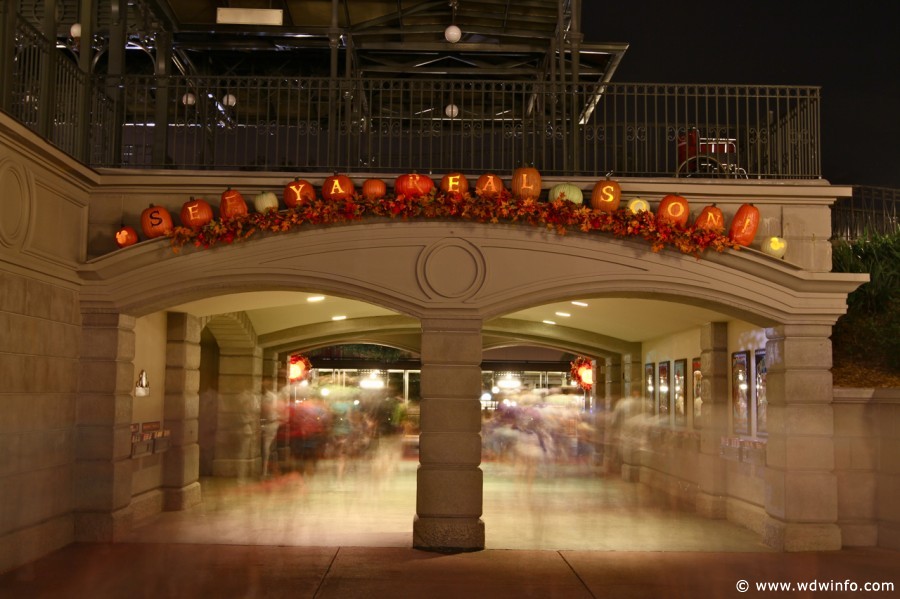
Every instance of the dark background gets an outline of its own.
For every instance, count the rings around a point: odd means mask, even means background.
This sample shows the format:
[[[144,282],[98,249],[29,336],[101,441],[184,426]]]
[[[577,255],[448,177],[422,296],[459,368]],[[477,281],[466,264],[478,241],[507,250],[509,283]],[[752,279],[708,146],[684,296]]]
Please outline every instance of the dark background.
[[[613,82],[696,83],[808,86],[822,87],[822,177],[834,184],[900,188],[900,27],[895,3],[866,0],[840,5],[838,10],[823,10],[826,3],[794,0],[743,2],[696,0],[689,2],[602,2],[598,0],[582,0],[582,29],[587,42],[626,42],[630,46],[613,77]]]

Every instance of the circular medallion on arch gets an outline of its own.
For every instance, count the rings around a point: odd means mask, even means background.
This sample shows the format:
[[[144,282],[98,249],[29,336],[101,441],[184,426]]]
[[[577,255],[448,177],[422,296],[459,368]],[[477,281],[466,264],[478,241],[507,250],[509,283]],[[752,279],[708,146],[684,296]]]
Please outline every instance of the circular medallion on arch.
[[[19,246],[23,243],[29,219],[31,199],[26,175],[13,165],[7,164],[0,164],[0,187],[3,191],[3,200],[0,204],[0,244],[6,247]]]
[[[486,266],[484,257],[478,248],[470,243],[459,239],[444,239],[429,246],[420,254],[417,264],[417,271],[419,282],[423,290],[431,298],[440,298],[462,300],[470,298],[480,290],[485,280]]]

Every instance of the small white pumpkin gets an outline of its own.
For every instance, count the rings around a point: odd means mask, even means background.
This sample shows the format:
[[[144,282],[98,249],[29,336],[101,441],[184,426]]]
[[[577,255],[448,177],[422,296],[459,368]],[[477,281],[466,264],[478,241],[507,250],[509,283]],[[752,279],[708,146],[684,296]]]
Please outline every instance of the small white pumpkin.
[[[787,249],[787,243],[785,239],[776,236],[772,236],[765,239],[761,248],[764,253],[779,259],[783,258]]]
[[[637,197],[629,201],[628,205],[628,209],[632,214],[636,214],[643,211],[650,212],[650,207],[648,202],[641,198]]]
[[[263,213],[269,210],[278,210],[279,204],[277,196],[272,191],[266,191],[255,195],[253,201],[256,212]]]
[[[574,185],[569,183],[561,183],[551,187],[548,194],[548,200],[551,202],[555,201],[562,196],[566,199],[576,204],[583,204],[583,193],[581,189]]]

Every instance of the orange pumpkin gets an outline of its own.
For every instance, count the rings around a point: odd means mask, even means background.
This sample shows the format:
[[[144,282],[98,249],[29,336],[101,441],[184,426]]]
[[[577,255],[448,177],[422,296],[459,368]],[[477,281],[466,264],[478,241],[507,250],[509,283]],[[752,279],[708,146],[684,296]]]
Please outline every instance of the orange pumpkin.
[[[514,171],[511,183],[512,191],[514,197],[521,200],[530,199],[538,199],[541,192],[541,175],[537,169],[530,167],[520,167]]]
[[[316,201],[315,191],[312,184],[305,180],[296,177],[292,182],[286,185],[283,192],[283,199],[285,204],[288,208],[292,208]]]
[[[466,177],[462,173],[456,172],[445,174],[443,177],[440,184],[440,188],[443,192],[448,193],[466,194],[469,190],[469,183]]]
[[[196,199],[191,197],[189,201],[184,203],[180,212],[180,217],[182,224],[186,227],[196,230],[201,228],[213,219],[213,210],[209,203],[202,199]]]
[[[661,201],[657,210],[657,223],[666,223],[672,226],[681,227],[685,227],[689,217],[690,211],[687,199],[682,196],[675,194],[667,194]]]
[[[322,188],[322,195],[325,200],[343,200],[350,199],[355,193],[355,187],[350,178],[345,175],[336,173],[325,179]]]
[[[592,191],[590,199],[590,205],[592,209],[607,212],[614,212],[618,210],[621,200],[621,188],[618,182],[607,178],[596,183]]]
[[[140,221],[142,231],[145,237],[150,238],[154,238],[164,236],[173,228],[173,223],[171,215],[165,207],[151,205],[142,212]]]
[[[244,197],[241,193],[229,187],[222,194],[219,208],[220,210],[220,218],[224,220],[248,214],[248,207]]]
[[[370,201],[378,200],[385,196],[387,192],[386,183],[381,179],[372,178],[365,181],[362,186],[362,193],[363,197]]]
[[[395,181],[394,191],[397,196],[402,195],[408,197],[418,197],[429,194],[434,188],[434,182],[430,177],[413,172],[399,176]]]
[[[115,242],[120,249],[137,243],[139,240],[137,231],[131,226],[122,225],[115,235]]]
[[[696,219],[694,225],[696,229],[708,230],[721,234],[725,228],[723,212],[714,203],[704,207]]]
[[[729,238],[740,246],[749,246],[754,240],[759,223],[760,217],[759,210],[751,203],[747,203],[740,206],[733,219],[729,231]]]
[[[476,180],[475,191],[476,195],[487,198],[494,198],[499,196],[505,189],[502,179],[498,175],[491,173],[484,173]]]

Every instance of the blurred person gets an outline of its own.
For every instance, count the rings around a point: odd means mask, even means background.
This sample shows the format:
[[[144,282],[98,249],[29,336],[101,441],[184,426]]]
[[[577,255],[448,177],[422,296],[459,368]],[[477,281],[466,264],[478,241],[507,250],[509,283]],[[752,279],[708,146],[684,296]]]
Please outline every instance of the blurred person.
[[[279,430],[287,420],[287,406],[286,399],[283,395],[274,393],[274,380],[270,377],[264,377],[262,385],[264,390],[261,399],[261,427],[262,459],[262,477],[266,478],[269,474],[269,463],[273,452],[277,451],[275,443]],[[275,460],[275,468],[278,469],[278,457],[276,453]]]

